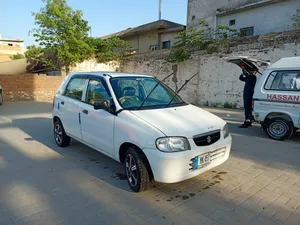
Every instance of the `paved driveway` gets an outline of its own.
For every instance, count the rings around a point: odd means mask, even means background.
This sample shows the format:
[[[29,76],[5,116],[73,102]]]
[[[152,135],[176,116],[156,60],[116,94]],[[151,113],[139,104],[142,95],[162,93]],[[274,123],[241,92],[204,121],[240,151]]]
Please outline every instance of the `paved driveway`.
[[[274,224],[300,224],[300,133],[291,140],[286,142],[278,142],[268,139],[258,126],[249,129],[241,130],[237,129],[237,123],[242,117],[240,111],[233,111],[211,110],[216,114],[228,119],[233,137],[233,146],[230,159],[224,164],[217,168],[188,181],[170,185],[156,184],[146,192],[137,194],[131,192],[124,177],[122,166],[116,162],[89,148],[77,142],[72,142],[70,147],[63,149],[57,147],[52,136],[51,113],[51,103],[43,103],[30,102],[7,104],[0,108],[0,224],[70,224],[74,225],[103,224],[210,224],[259,224],[263,225]]]

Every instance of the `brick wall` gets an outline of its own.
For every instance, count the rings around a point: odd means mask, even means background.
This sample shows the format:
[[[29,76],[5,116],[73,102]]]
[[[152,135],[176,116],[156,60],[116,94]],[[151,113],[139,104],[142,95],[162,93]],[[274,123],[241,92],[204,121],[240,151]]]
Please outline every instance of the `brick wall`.
[[[51,101],[61,83],[63,78],[59,76],[51,76],[32,74],[25,74],[21,75],[0,75],[0,85],[2,86],[3,92],[4,102],[21,101],[28,100]]]

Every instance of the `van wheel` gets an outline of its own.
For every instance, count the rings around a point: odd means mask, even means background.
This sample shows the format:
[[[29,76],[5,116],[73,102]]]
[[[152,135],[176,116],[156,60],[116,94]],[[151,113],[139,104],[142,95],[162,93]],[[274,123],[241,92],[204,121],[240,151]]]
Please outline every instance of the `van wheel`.
[[[60,120],[56,120],[56,122],[54,124],[54,138],[56,142],[56,144],[60,147],[66,147],[70,144],[70,140],[71,138],[66,134],[62,124]]]
[[[137,149],[133,147],[129,147],[126,152],[125,157],[124,165],[125,171],[125,175],[126,173],[128,183],[131,189],[135,192],[141,192],[147,189],[148,186],[150,181],[149,176],[149,174],[146,166],[144,157],[143,155],[139,153]]]
[[[264,129],[270,138],[275,139],[273,140],[278,140],[282,141],[289,138],[293,135],[294,131],[294,128],[292,122],[282,118],[271,118],[273,119],[269,119],[265,122]]]

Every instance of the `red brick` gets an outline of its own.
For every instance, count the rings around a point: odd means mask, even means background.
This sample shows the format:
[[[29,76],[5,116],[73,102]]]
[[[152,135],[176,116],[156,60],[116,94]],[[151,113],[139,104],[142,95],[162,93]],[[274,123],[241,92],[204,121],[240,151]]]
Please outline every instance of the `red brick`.
[[[52,100],[55,93],[60,85],[62,81],[62,77],[56,76],[51,76],[32,74],[26,74],[22,75],[0,75],[0,84],[3,89],[3,97],[6,102],[12,101],[35,100],[37,99],[42,100]],[[39,91],[40,92],[37,97],[35,93]]]

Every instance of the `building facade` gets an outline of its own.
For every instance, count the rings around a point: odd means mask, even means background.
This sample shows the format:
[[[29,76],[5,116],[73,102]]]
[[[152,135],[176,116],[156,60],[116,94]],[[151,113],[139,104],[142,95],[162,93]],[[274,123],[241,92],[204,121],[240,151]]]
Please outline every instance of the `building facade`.
[[[144,53],[161,49],[169,49],[176,41],[179,32],[183,31],[186,27],[183,25],[169,21],[165,20],[159,20],[154,22],[135,27],[102,37],[102,39],[106,39],[111,37],[116,36],[128,42],[131,47],[130,51],[133,53]]]
[[[24,42],[23,40],[13,39],[2,38],[1,34],[0,37],[0,62],[6,61],[10,61],[11,60],[10,57],[15,54],[19,53],[20,54],[24,54],[25,50],[24,46]]]
[[[206,20],[211,27],[215,28],[220,25],[225,25],[240,32],[241,36],[260,35],[275,32],[285,31],[294,29],[293,25],[292,16],[296,13],[296,9],[300,9],[300,0],[188,0],[188,9],[187,28],[200,28],[199,21],[202,20]]]

